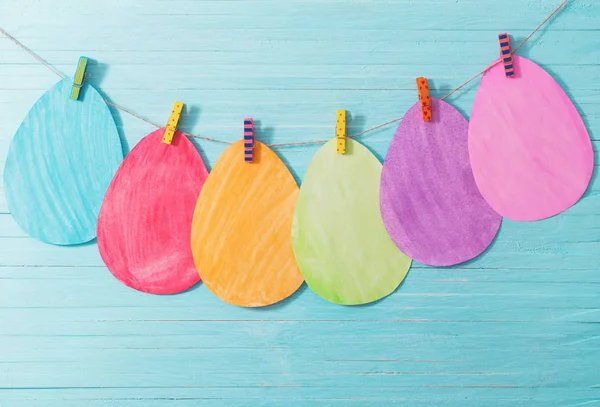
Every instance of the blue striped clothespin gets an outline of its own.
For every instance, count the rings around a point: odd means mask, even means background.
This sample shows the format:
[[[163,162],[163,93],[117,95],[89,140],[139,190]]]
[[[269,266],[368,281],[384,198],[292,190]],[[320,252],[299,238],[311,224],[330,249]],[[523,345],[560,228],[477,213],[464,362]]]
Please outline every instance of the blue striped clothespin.
[[[503,33],[498,35],[500,46],[501,54],[501,58],[504,65],[505,73],[506,77],[513,77],[515,73],[514,70],[512,53],[511,48],[510,39],[507,33]]]
[[[244,121],[244,162],[253,162],[254,137],[254,132],[253,122],[252,118],[245,118]]]

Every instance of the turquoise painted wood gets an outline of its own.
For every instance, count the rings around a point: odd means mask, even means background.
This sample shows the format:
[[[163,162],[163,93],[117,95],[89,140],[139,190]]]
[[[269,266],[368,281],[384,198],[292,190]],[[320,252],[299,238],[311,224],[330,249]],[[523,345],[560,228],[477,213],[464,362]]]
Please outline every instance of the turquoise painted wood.
[[[504,221],[496,241],[481,257],[455,268],[433,268],[415,264],[398,291],[376,304],[350,308],[332,305],[304,288],[286,302],[264,310],[242,309],[222,303],[201,285],[177,296],[152,296],[131,290],[116,281],[103,265],[95,244],[70,247],[49,246],[26,236],[9,215],[4,199],[0,198],[0,405],[14,407],[99,406],[150,407],[224,406],[359,407],[401,406],[482,407],[557,407],[600,404],[600,187],[596,173],[582,202],[557,217],[529,224]],[[417,100],[414,77],[427,76],[432,96],[440,97],[498,57],[497,33],[508,31],[516,44],[551,11],[558,0],[430,0],[410,1],[346,0],[145,1],[123,0],[86,1],[0,0],[0,25],[69,75],[79,55],[91,56],[87,79],[108,97],[161,124],[166,123],[175,99],[187,103],[180,129],[232,140],[241,139],[243,117],[254,117],[259,141],[271,143],[333,137],[336,109],[349,110],[349,135],[402,115]],[[566,9],[522,49],[523,53],[553,75],[575,103],[590,132],[595,151],[600,148],[600,51],[597,39],[600,3],[590,0],[570,0]],[[58,78],[4,38],[0,38],[0,161],[5,159],[11,138],[30,107]],[[276,148],[299,181],[318,146]],[[114,114],[128,151],[153,127],[121,113]],[[381,159],[385,155],[396,124],[364,136],[361,141]],[[476,88],[477,82],[448,99],[468,118]],[[212,165],[226,146],[195,142],[206,163]]]
[[[95,238],[98,215],[108,186],[123,158],[123,150],[113,117],[102,97],[91,85],[85,83],[80,92],[78,100],[72,100],[73,79],[68,77],[61,80],[42,95],[25,118],[12,139],[4,168],[3,186],[8,207],[15,220],[28,235],[47,243],[62,245],[73,245],[87,242]]]

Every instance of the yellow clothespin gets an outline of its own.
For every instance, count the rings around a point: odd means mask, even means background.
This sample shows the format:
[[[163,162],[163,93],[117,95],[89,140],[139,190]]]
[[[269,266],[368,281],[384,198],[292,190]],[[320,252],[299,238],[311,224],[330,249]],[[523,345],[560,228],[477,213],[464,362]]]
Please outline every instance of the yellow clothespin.
[[[336,133],[336,138],[337,142],[336,146],[336,150],[338,154],[345,154],[346,148],[346,110],[337,110]]]
[[[167,124],[162,141],[166,144],[171,144],[179,121],[183,106],[183,103],[177,100],[174,104],[173,109]]]
[[[79,100],[80,91],[83,85],[84,78],[88,60],[88,58],[83,56],[79,58],[79,59],[73,83],[70,99],[75,100]]]

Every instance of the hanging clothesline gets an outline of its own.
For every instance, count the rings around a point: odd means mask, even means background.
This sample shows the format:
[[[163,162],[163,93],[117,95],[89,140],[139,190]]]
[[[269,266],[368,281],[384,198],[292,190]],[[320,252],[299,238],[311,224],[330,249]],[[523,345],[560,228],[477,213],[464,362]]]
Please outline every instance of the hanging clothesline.
[[[19,47],[62,79],[66,76],[60,72],[49,63],[2,28],[0,26],[0,32]],[[533,31],[514,48],[513,53],[515,53],[545,24],[557,13],[564,7],[568,0],[563,0]],[[107,105],[147,123],[157,128],[165,127],[142,116],[123,106],[117,104],[105,99]],[[282,147],[304,145],[323,144],[330,140],[330,138],[305,141],[267,144],[270,147]],[[488,70],[502,61],[499,59],[463,83],[452,90],[440,99],[444,100],[483,74]],[[347,137],[357,138],[363,135],[396,122],[402,120],[402,116],[367,129]],[[200,135],[182,132],[185,136],[212,142],[230,145],[232,142]]]

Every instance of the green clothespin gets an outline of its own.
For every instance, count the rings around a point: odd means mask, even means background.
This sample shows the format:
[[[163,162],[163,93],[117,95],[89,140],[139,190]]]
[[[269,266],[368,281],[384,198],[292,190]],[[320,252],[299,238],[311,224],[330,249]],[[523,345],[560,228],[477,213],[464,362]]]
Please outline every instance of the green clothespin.
[[[87,66],[88,58],[83,56],[79,58],[79,59],[73,85],[70,99],[74,100],[78,100],[81,88],[82,88],[85,74],[86,66]]]

